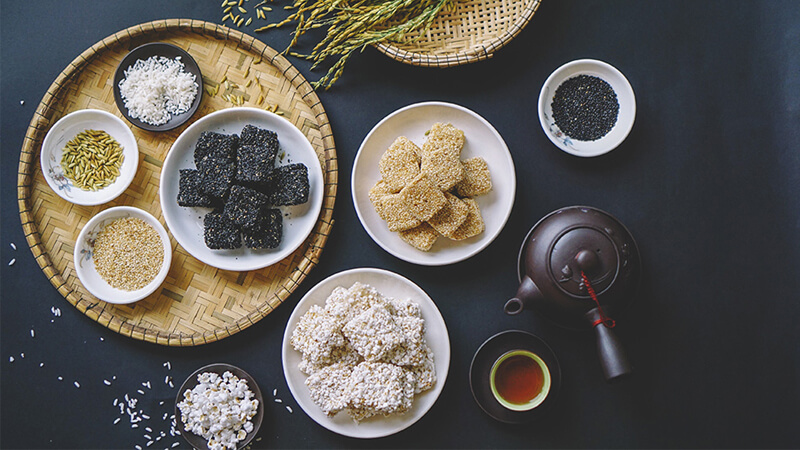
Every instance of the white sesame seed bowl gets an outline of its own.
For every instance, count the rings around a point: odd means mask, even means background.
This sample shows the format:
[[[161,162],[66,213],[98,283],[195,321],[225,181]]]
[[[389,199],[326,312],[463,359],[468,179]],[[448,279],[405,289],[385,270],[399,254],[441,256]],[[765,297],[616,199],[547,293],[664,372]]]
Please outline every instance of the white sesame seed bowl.
[[[106,203],[116,198],[126,190],[133,180],[138,167],[139,153],[135,136],[128,125],[121,119],[106,111],[91,109],[83,109],[71,113],[63,117],[52,126],[45,137],[41,148],[40,163],[45,180],[57,195],[74,204],[92,206]],[[119,175],[108,186],[93,190],[85,190],[78,186],[74,180],[67,176],[62,161],[66,146],[87,130],[105,131],[122,149],[122,161],[118,168]]]
[[[74,266],[79,279],[83,285],[92,295],[105,302],[117,304],[128,304],[144,299],[157,290],[165,280],[171,264],[172,252],[170,240],[166,230],[156,218],[147,212],[134,207],[120,206],[107,209],[93,216],[81,230],[74,247]],[[105,253],[114,256],[97,261],[98,240],[101,245],[113,245],[118,251]],[[98,236],[111,225],[105,237]],[[158,252],[158,244],[162,251]],[[105,267],[111,270],[109,274]]]
[[[310,418],[328,430],[349,437],[367,439],[389,436],[406,429],[421,419],[432,407],[443,390],[449,371],[451,351],[449,336],[445,322],[435,303],[422,288],[399,274],[376,268],[356,268],[334,274],[316,285],[298,302],[287,323],[282,344],[282,359],[283,371],[289,388],[296,402]],[[294,331],[305,314],[313,309],[324,308],[327,300],[337,287],[350,288],[357,282],[371,286],[384,296],[403,301],[408,300],[418,305],[420,316],[424,322],[424,339],[433,354],[433,363],[436,381],[429,389],[416,393],[410,408],[406,412],[387,415],[379,414],[362,420],[357,424],[345,410],[330,417],[316,404],[306,383],[307,375],[299,369],[304,356],[294,348],[291,342]],[[387,391],[396,391],[388,387]]]
[[[538,101],[538,111],[540,124],[545,134],[558,148],[567,153],[581,157],[593,157],[607,153],[616,148],[625,140],[632,128],[636,113],[636,103],[633,88],[624,75],[617,69],[609,64],[602,61],[591,59],[581,59],[564,64],[553,72],[546,80],[541,89]],[[558,120],[554,117],[553,102],[557,90],[566,81],[582,75],[598,78],[608,84],[615,94],[619,109],[615,120],[608,131],[596,133],[601,137],[592,140],[581,140],[571,136],[557,124]]]

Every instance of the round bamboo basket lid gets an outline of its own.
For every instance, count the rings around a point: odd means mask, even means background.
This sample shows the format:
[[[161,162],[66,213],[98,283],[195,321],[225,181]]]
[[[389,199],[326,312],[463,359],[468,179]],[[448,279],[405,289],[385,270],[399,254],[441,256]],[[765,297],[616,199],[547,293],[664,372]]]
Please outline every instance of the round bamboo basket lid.
[[[27,131],[21,153],[18,175],[18,201],[22,226],[33,255],[46,276],[66,300],[87,316],[114,331],[132,338],[169,346],[193,346],[219,340],[251,326],[285,301],[318,262],[331,228],[338,173],[336,153],[330,124],[318,97],[304,77],[279,53],[252,37],[220,25],[189,19],[168,19],[136,25],[103,39],[73,60],[48,89],[37,109]],[[144,209],[164,223],[158,195],[159,177],[163,160],[177,136],[194,121],[215,110],[234,106],[227,98],[239,99],[247,106],[262,107],[283,115],[306,135],[316,152],[323,170],[324,186],[322,210],[311,234],[301,247],[290,256],[268,268],[246,272],[224,271],[205,265],[187,253],[172,237],[173,261],[165,283],[153,294],[133,305],[115,305],[96,299],[82,286],[75,272],[73,257],[74,243],[81,229],[92,216],[106,208],[123,205]],[[139,168],[131,185],[117,200],[98,206],[80,206],[67,202],[52,191],[44,179],[39,162],[42,141],[49,128],[60,118],[73,111],[88,108],[101,109],[122,117],[115,104],[112,85],[116,67],[129,51],[145,43],[158,41],[174,44],[189,52],[200,66],[206,91],[199,109],[188,123],[168,132],[150,132],[131,126],[138,143],[140,153]]]
[[[430,28],[425,32],[410,33],[402,44],[377,44],[375,48],[398,61],[416,66],[449,67],[480,61],[492,57],[494,53],[514,38],[528,23],[538,8],[542,0],[458,0],[452,11],[444,11],[439,14]]]

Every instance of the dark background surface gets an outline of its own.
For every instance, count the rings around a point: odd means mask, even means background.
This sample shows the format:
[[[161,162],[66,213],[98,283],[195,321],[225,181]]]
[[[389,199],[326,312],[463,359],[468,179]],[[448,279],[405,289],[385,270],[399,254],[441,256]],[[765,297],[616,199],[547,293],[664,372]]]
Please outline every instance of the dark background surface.
[[[2,1],[0,7],[2,241],[0,245],[2,280],[0,363],[0,445],[4,448],[130,448],[146,444],[144,425],[157,432],[170,429],[160,417],[171,409],[176,391],[163,382],[168,374],[178,383],[203,364],[225,361],[249,370],[267,396],[266,418],[256,447],[454,448],[475,447],[800,447],[800,300],[800,1],[584,1],[546,0],[523,32],[491,60],[452,69],[425,69],[400,64],[370,48],[353,58],[333,90],[319,93],[334,132],[340,172],[334,227],[319,264],[285,304],[251,328],[219,342],[192,348],[167,348],[117,335],[81,314],[50,285],[29,252],[18,218],[16,174],[23,137],[37,105],[56,76],[82,51],[114,32],[149,20],[184,17],[218,22],[222,15],[217,1]],[[340,270],[365,266],[385,268],[409,277],[431,295],[447,322],[452,348],[451,370],[442,395],[427,415],[410,428],[387,438],[363,441],[335,435],[310,420],[292,399],[281,370],[280,347],[285,324],[296,302],[317,282]],[[380,119],[404,105],[432,99],[456,103],[478,112],[497,128],[513,154],[518,182],[516,202],[507,226],[492,245],[470,260],[446,267],[428,268],[405,263],[382,251],[363,230],[353,209],[349,184],[352,163],[361,140]],[[536,319],[532,312],[506,317],[501,306],[516,291],[516,254],[527,229],[551,210],[574,204],[592,205],[615,214],[632,231],[641,249],[645,277],[634,306],[618,322],[617,331],[637,368],[634,377],[611,386],[602,379],[591,332],[572,332]],[[623,71],[637,95],[637,119],[631,134],[618,149],[602,157],[583,160],[563,153],[550,143],[537,123],[536,102],[543,81],[560,64],[584,57],[605,60]],[[522,426],[499,424],[481,411],[469,393],[468,370],[473,354],[484,340],[507,328],[529,330],[546,340],[560,357],[564,383],[556,407],[542,420]],[[139,403],[152,420],[133,430],[112,404],[114,399],[136,391],[147,380],[154,386]],[[289,28],[255,36],[280,51],[289,41]],[[309,80],[318,78],[302,60],[290,59]],[[151,447],[163,448],[183,440],[168,436]],[[284,404],[270,402],[274,388]]]

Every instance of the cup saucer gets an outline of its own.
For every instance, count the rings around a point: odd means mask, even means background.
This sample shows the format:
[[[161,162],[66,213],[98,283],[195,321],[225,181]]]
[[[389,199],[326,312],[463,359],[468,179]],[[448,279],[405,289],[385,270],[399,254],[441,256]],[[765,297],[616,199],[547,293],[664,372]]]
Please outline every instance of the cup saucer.
[[[517,424],[533,421],[547,414],[556,401],[561,384],[561,370],[557,357],[550,347],[540,338],[527,332],[516,330],[510,330],[496,334],[483,343],[474,355],[470,369],[470,387],[474,398],[483,411],[493,418],[501,422]],[[528,350],[539,355],[549,368],[552,379],[550,392],[542,404],[532,410],[524,411],[513,411],[502,406],[493,396],[490,385],[490,374],[492,366],[499,357],[508,351],[517,350]]]

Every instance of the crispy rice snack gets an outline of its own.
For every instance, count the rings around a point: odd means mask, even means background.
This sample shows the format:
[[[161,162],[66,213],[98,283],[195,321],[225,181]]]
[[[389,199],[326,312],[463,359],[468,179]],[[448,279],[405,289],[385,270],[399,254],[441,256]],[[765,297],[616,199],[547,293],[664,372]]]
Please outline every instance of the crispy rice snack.
[[[445,195],[437,188],[433,185],[426,174],[421,173],[403,188],[400,193],[408,209],[417,218],[422,221],[427,221],[442,208],[446,205],[447,201]]]
[[[406,342],[406,337],[402,330],[394,321],[390,312],[382,305],[374,305],[369,309],[351,320],[343,327],[342,332],[345,337],[365,360],[369,362],[375,362],[383,359],[387,354]]]
[[[426,134],[426,139],[421,148],[403,136],[397,138],[381,157],[379,167],[382,177],[369,191],[369,198],[379,216],[387,225],[389,231],[398,232],[400,238],[421,251],[430,251],[440,235],[458,241],[481,234],[486,228],[480,209],[472,197],[486,194],[492,190],[492,180],[487,162],[481,157],[474,157],[461,161],[461,153],[466,141],[464,132],[451,124],[435,123]]]
[[[349,288],[338,287],[333,290],[324,307],[314,306],[302,317],[292,335],[291,343],[303,356],[298,368],[309,377],[305,381],[312,399],[326,415],[333,416],[343,410],[357,422],[371,417],[406,412],[412,405],[414,395],[429,389],[435,384],[436,378],[433,354],[425,339],[425,324],[418,304],[408,299],[396,299],[384,296],[370,286],[356,282]]]
[[[485,230],[485,224],[482,217],[479,206],[475,200],[471,198],[465,198],[461,200],[467,207],[469,211],[468,215],[464,223],[460,226],[451,234],[446,237],[455,240],[463,240],[477,235],[481,233]]]
[[[447,204],[436,213],[428,222],[437,232],[445,236],[452,235],[467,219],[469,213],[469,209],[463,201],[448,191],[445,195],[447,199]]]
[[[353,367],[344,363],[335,363],[324,367],[312,373],[304,382],[309,389],[311,399],[319,406],[326,415],[331,416],[347,408],[349,399],[347,391],[347,385],[343,382],[348,380],[353,371]]]
[[[460,197],[473,197],[485,194],[492,190],[492,182],[488,166],[485,160],[480,157],[475,157],[463,161],[462,164],[465,174],[464,178],[460,182],[455,185],[455,190]]]
[[[439,235],[428,223],[424,222],[422,224],[412,229],[401,231],[398,233],[400,238],[409,244],[422,251],[429,251],[438,238]]]
[[[427,135],[427,139],[422,148],[423,155],[433,150],[439,149],[448,151],[460,157],[460,154],[465,142],[465,136],[463,131],[450,124],[434,123]]]
[[[464,178],[465,174],[463,165],[460,160],[461,151],[465,141],[464,133],[450,124],[435,123],[430,130],[426,141],[423,145],[421,161],[421,171],[427,174],[436,186],[443,191],[449,191]]]
[[[398,193],[399,190],[395,191],[390,188],[383,180],[379,180],[369,191],[369,198],[373,205],[382,197],[389,194]]]
[[[388,299],[373,287],[356,281],[350,288],[336,287],[326,301],[325,310],[325,314],[333,316],[340,328],[354,318],[370,308],[374,305],[388,305]]]
[[[417,226],[423,222],[412,214],[403,198],[400,194],[380,193],[376,190],[370,190],[370,197],[377,213],[386,223],[390,231],[400,231],[409,229]]]
[[[423,392],[433,387],[437,380],[432,350],[425,344],[424,350],[425,354],[421,363],[407,368],[410,372],[414,374],[416,383],[415,393]]]
[[[394,142],[386,151],[382,156],[379,162],[379,168],[383,181],[392,189],[396,192],[401,189],[418,175],[420,170],[420,162],[419,157],[420,149],[411,141],[403,136],[399,136]]]
[[[321,307],[314,305],[301,318],[290,339],[290,343],[294,349],[302,353],[304,359],[318,365],[330,362],[331,355],[335,347],[340,347],[345,345],[344,337],[341,333],[341,327],[333,316],[327,315]]]
[[[415,377],[412,373],[400,367],[391,364],[378,362],[374,363],[368,362],[362,362],[354,368],[346,388],[351,393],[349,406],[356,412],[354,419],[369,411],[370,415],[380,414],[387,415],[395,413],[402,413],[408,411],[412,405],[416,386]]]

